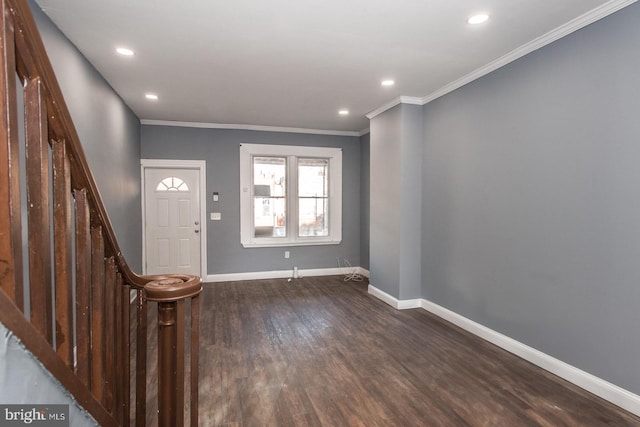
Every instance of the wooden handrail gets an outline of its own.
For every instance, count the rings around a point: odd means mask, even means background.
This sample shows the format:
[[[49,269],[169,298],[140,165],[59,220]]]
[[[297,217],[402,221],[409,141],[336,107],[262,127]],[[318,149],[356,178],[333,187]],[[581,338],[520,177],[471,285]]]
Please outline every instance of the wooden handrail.
[[[122,254],[73,123],[27,2],[23,0],[0,0],[0,99],[2,106],[0,136],[0,319],[101,425],[130,425],[132,417],[138,427],[146,424],[147,301],[158,304],[159,370],[162,374],[158,380],[159,421],[162,426],[180,426],[184,424],[185,303],[191,304],[190,372],[190,425],[197,426],[199,296],[203,284],[199,277],[180,275],[142,276],[132,271]],[[26,182],[21,182],[21,163],[26,167]],[[137,302],[133,307],[130,303],[130,291],[135,291]],[[18,111],[19,96],[24,100],[24,111]],[[24,300],[24,286],[29,288],[29,301]],[[130,379],[132,364],[135,368],[133,388]],[[19,132],[19,122],[24,122],[24,137]],[[28,238],[23,242],[23,227],[28,228]],[[28,256],[23,260],[23,246],[28,246]],[[26,189],[27,201],[20,196]],[[26,154],[23,160],[20,155],[22,148]],[[23,87],[19,91],[16,76]],[[25,276],[22,265],[29,267]],[[130,329],[136,330],[132,341]],[[23,314],[28,307],[29,319]],[[25,212],[28,223],[22,223]],[[136,405],[131,405],[133,392]]]

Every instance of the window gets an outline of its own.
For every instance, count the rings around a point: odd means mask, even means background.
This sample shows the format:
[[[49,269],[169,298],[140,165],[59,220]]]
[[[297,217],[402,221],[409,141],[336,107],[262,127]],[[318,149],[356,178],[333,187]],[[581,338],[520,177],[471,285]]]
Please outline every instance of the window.
[[[330,244],[337,244],[341,242],[342,198],[342,150],[337,148],[309,147],[251,144],[241,144],[240,149],[241,195],[241,243],[246,247],[260,247]]]
[[[181,179],[177,177],[171,176],[173,177],[168,177],[164,179],[157,185],[156,190],[157,192],[171,191],[188,192],[189,188],[187,184]]]

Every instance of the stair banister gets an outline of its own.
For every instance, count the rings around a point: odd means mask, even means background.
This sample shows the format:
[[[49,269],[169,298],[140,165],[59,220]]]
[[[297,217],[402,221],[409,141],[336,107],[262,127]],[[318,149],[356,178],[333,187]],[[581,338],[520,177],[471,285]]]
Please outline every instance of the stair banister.
[[[188,409],[190,426],[198,426],[198,362],[200,277],[187,275],[142,276],[133,272],[123,256],[78,136],[27,2],[23,0],[0,0],[0,96],[2,124],[0,128],[0,320],[89,413],[100,425],[143,426],[147,423],[148,384],[158,391],[158,423],[162,426],[182,426]],[[159,379],[148,378],[147,357],[151,343],[146,334],[156,325],[158,330]],[[158,324],[147,325],[148,303],[158,305]],[[190,320],[189,352],[185,343],[187,316]],[[189,358],[190,378],[184,379],[185,362]],[[26,182],[21,182],[21,165],[25,165]],[[18,111],[19,97],[24,100],[24,111]],[[29,290],[29,302],[23,297],[25,285]],[[133,291],[138,301],[131,305],[130,295]],[[23,239],[23,227],[28,228],[28,239]],[[20,124],[24,122],[24,136],[20,136]],[[23,249],[26,245],[28,256],[23,260]],[[192,404],[185,409],[186,397]],[[26,188],[26,201],[20,194]]]

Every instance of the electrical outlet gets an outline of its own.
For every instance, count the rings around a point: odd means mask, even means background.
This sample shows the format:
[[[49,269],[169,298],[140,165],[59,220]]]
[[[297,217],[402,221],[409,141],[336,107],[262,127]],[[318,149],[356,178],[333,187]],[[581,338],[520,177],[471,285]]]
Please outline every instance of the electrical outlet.
[[[289,259],[290,257],[290,251],[285,251],[284,253],[284,257],[285,259]]]
[[[211,217],[210,215],[211,220],[221,220],[221,213],[219,212],[211,212]]]

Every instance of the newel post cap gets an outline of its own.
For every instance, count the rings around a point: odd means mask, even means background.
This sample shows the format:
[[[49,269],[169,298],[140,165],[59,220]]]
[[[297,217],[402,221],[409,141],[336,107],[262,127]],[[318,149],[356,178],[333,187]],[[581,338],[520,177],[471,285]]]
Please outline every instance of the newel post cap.
[[[154,277],[154,280],[148,282],[144,287],[147,300],[159,302],[172,302],[191,298],[199,294],[202,290],[202,280],[199,276],[185,275],[175,275],[160,276]]]

